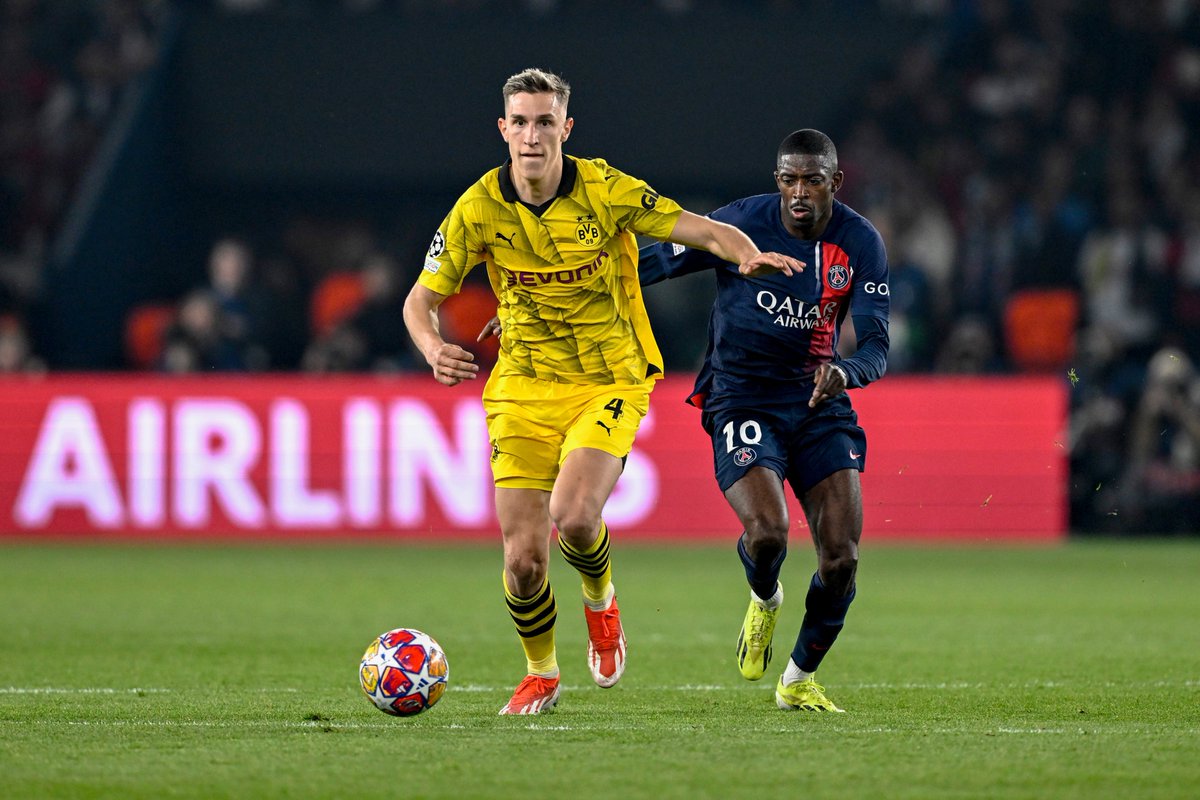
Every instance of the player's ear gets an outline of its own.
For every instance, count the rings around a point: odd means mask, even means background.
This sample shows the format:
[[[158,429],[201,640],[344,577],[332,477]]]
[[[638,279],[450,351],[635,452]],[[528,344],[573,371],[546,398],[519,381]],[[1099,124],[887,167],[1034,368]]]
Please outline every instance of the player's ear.
[[[843,182],[844,173],[840,170],[834,172],[831,183],[832,184],[831,193],[836,193],[840,188]]]
[[[564,142],[568,139],[574,124],[573,117],[568,117],[564,124],[562,136],[560,141]]]
[[[502,138],[506,138],[506,118],[498,118],[497,122],[498,124],[498,128],[502,136]]]

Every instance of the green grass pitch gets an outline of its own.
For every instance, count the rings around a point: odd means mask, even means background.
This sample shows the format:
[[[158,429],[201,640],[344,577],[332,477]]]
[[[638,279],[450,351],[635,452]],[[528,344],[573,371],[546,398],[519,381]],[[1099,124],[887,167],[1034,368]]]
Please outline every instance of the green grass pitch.
[[[629,643],[629,666],[619,687],[601,691],[588,678],[576,576],[556,553],[550,570],[559,601],[559,654],[565,692],[555,713],[504,719],[495,714],[523,672],[523,659],[501,598],[499,543],[442,547],[374,544],[0,544],[0,798],[561,797],[1200,798],[1200,542],[1127,540],[1040,547],[908,547],[864,544],[857,602],[819,677],[846,715],[785,714],[773,705],[773,684],[798,627],[813,556],[807,547],[794,549],[783,573],[787,597],[776,638],[777,659],[762,682],[747,683],[738,676],[732,650],[747,598],[744,580],[731,543],[712,547],[629,545],[614,537],[615,574]],[[439,706],[416,719],[394,719],[375,710],[356,687],[357,660],[372,636],[398,625],[421,628],[441,641],[451,665],[450,688]]]

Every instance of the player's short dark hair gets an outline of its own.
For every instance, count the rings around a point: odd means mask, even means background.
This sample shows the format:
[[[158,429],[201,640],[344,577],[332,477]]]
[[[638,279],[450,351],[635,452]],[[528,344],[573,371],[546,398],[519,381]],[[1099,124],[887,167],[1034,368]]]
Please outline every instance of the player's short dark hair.
[[[502,92],[506,108],[510,98],[519,93],[539,94],[546,93],[554,94],[560,105],[565,109],[569,101],[571,89],[569,84],[560,75],[537,68],[528,68],[509,77],[504,84]]]
[[[785,156],[792,155],[811,155],[829,159],[834,170],[836,170],[838,161],[836,148],[833,142],[826,134],[814,129],[802,129],[793,132],[783,139],[779,146],[777,153],[777,162]]]

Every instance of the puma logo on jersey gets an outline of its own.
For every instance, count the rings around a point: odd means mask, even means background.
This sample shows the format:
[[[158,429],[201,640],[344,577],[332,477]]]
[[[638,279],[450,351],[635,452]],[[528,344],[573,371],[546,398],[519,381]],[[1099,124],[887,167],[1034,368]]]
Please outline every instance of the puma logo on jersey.
[[[595,423],[605,429],[607,434],[610,436],[613,429],[608,426],[603,422],[599,420],[596,420]]]
[[[507,237],[497,231],[494,238],[499,239],[504,241],[511,247],[516,248],[513,241],[515,237],[515,233],[512,235]]]

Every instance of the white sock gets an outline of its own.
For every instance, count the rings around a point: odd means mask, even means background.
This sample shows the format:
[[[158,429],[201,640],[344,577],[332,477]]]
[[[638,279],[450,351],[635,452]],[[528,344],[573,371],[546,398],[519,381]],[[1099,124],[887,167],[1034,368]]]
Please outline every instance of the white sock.
[[[781,606],[784,596],[781,582],[777,582],[775,592],[770,598],[764,599],[759,597],[752,589],[751,594],[752,599],[760,603],[770,610],[778,609]]]
[[[812,677],[815,673],[806,672],[800,669],[792,659],[790,659],[782,677],[782,683],[786,686],[792,683],[805,681]]]
[[[610,607],[612,600],[615,595],[615,586],[610,582],[605,594],[604,600],[598,601],[591,601],[584,597],[584,605],[593,611],[605,611]]]

